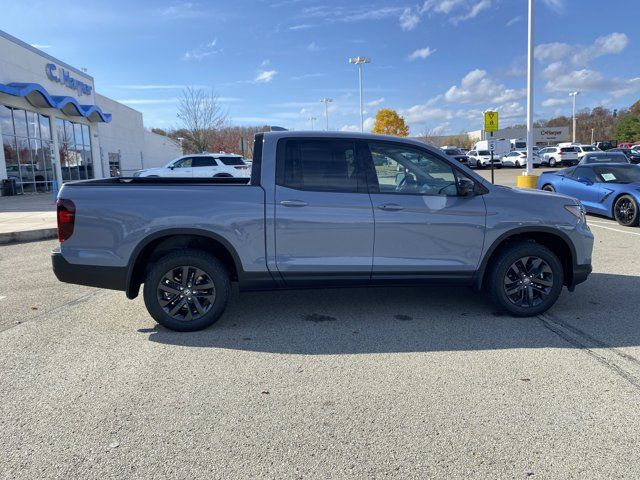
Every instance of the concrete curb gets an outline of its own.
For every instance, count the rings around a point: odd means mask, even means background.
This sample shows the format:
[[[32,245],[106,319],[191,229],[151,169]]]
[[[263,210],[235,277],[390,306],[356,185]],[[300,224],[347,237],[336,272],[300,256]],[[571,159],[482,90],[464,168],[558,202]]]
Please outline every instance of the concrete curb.
[[[0,233],[0,245],[16,243],[21,243],[41,240],[57,238],[57,228],[47,228],[43,229],[39,229],[13,232]]]

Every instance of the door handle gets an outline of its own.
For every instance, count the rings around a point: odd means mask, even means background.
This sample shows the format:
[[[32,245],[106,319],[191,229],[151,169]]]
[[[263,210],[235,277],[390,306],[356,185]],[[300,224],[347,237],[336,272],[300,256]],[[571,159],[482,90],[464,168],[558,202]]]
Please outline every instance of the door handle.
[[[385,203],[387,204],[382,204],[378,206],[379,209],[387,211],[398,211],[403,210],[403,208],[405,208],[400,205],[393,203]]]
[[[302,201],[298,200],[284,200],[280,202],[280,205],[288,207],[303,207],[308,205],[307,202]]]

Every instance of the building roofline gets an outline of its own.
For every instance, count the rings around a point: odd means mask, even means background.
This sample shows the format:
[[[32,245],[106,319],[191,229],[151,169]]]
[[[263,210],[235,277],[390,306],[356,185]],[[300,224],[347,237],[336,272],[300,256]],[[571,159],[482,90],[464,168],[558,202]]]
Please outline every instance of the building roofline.
[[[2,30],[0,30],[0,36],[14,43],[23,48],[25,48],[65,68],[70,70],[77,74],[86,78],[90,79],[93,84],[94,80],[92,76],[50,55],[17,38],[13,36]]]

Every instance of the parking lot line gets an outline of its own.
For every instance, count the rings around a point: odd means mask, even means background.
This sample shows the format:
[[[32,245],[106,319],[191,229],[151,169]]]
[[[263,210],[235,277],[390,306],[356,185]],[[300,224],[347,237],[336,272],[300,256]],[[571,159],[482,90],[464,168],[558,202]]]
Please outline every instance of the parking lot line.
[[[597,224],[592,222],[588,222],[590,226],[601,228],[609,230],[627,234],[638,236],[640,236],[640,233],[636,232],[632,232],[618,229],[609,227],[601,224]]]

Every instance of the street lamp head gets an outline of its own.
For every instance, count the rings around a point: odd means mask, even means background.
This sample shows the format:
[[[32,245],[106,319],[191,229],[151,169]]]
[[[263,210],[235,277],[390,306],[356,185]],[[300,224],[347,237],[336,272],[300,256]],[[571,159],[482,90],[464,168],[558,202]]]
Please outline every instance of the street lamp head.
[[[333,99],[331,98],[324,98],[320,99],[320,102],[323,103],[329,103],[333,101]]]
[[[349,63],[352,64],[360,64],[371,63],[371,59],[367,57],[363,57],[357,56],[359,57],[355,57],[349,58]]]
[[[569,96],[576,96],[581,92],[577,91],[576,91],[569,93]]]

